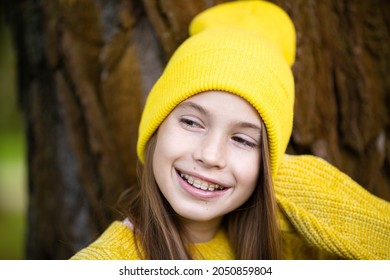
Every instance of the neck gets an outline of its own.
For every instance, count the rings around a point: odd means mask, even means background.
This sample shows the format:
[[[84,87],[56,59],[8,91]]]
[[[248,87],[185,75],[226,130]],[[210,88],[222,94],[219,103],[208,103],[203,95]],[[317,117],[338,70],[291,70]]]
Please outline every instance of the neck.
[[[214,238],[220,226],[222,218],[219,218],[208,221],[196,221],[184,219],[182,221],[192,243],[202,243],[207,242]]]

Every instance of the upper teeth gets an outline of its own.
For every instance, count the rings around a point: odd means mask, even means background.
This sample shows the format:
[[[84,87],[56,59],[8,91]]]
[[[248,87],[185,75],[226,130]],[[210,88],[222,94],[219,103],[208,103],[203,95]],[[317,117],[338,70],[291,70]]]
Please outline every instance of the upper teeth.
[[[211,191],[224,189],[223,187],[217,184],[208,183],[208,182],[193,177],[187,174],[181,173],[180,172],[180,176],[185,179],[188,183],[195,187],[199,189]]]

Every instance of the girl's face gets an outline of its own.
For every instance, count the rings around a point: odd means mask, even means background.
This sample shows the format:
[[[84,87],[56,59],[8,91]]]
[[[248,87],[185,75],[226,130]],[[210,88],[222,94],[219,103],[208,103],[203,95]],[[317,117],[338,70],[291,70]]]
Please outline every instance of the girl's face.
[[[177,214],[186,220],[196,222],[219,222],[223,216],[242,205],[252,194],[256,185],[259,170],[260,154],[259,148],[261,135],[260,130],[262,123],[256,110],[243,99],[230,93],[213,91],[199,94],[188,99],[178,105],[164,121],[158,130],[156,146],[153,161],[153,170],[158,186],[165,197]]]

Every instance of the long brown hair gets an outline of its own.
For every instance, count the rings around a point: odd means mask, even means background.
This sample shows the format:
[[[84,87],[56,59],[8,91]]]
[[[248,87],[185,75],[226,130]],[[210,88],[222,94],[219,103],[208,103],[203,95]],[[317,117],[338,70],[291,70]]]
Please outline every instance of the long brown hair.
[[[225,216],[226,224],[230,241],[236,255],[237,259],[280,259],[281,244],[280,235],[277,219],[277,206],[273,188],[270,164],[267,133],[264,125],[262,125],[260,154],[260,167],[257,185],[252,195],[244,204],[234,211]]]
[[[127,201],[127,214],[134,226],[137,247],[141,258],[154,260],[171,259],[192,259],[191,255],[185,244],[189,244],[189,239],[178,221],[177,215],[160,191],[153,174],[153,156],[157,139],[156,133],[150,139],[146,148],[144,165],[139,164],[138,169],[139,182],[137,186],[130,188],[124,197]],[[224,217],[223,224],[226,228],[234,252],[237,259],[279,259],[280,243],[276,215],[276,206],[271,175],[267,136],[264,126],[262,124],[261,156],[260,171],[257,186],[249,199],[237,209]]]

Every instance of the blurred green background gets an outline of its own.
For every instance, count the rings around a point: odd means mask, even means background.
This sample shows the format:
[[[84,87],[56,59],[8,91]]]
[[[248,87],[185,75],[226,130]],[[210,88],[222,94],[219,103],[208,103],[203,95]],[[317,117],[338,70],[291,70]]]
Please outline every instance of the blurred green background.
[[[16,59],[11,36],[11,32],[3,17],[0,17],[0,106],[0,259],[25,259],[24,245],[25,233],[27,192],[26,177],[26,161],[24,133],[21,112],[18,106],[16,88]]]

